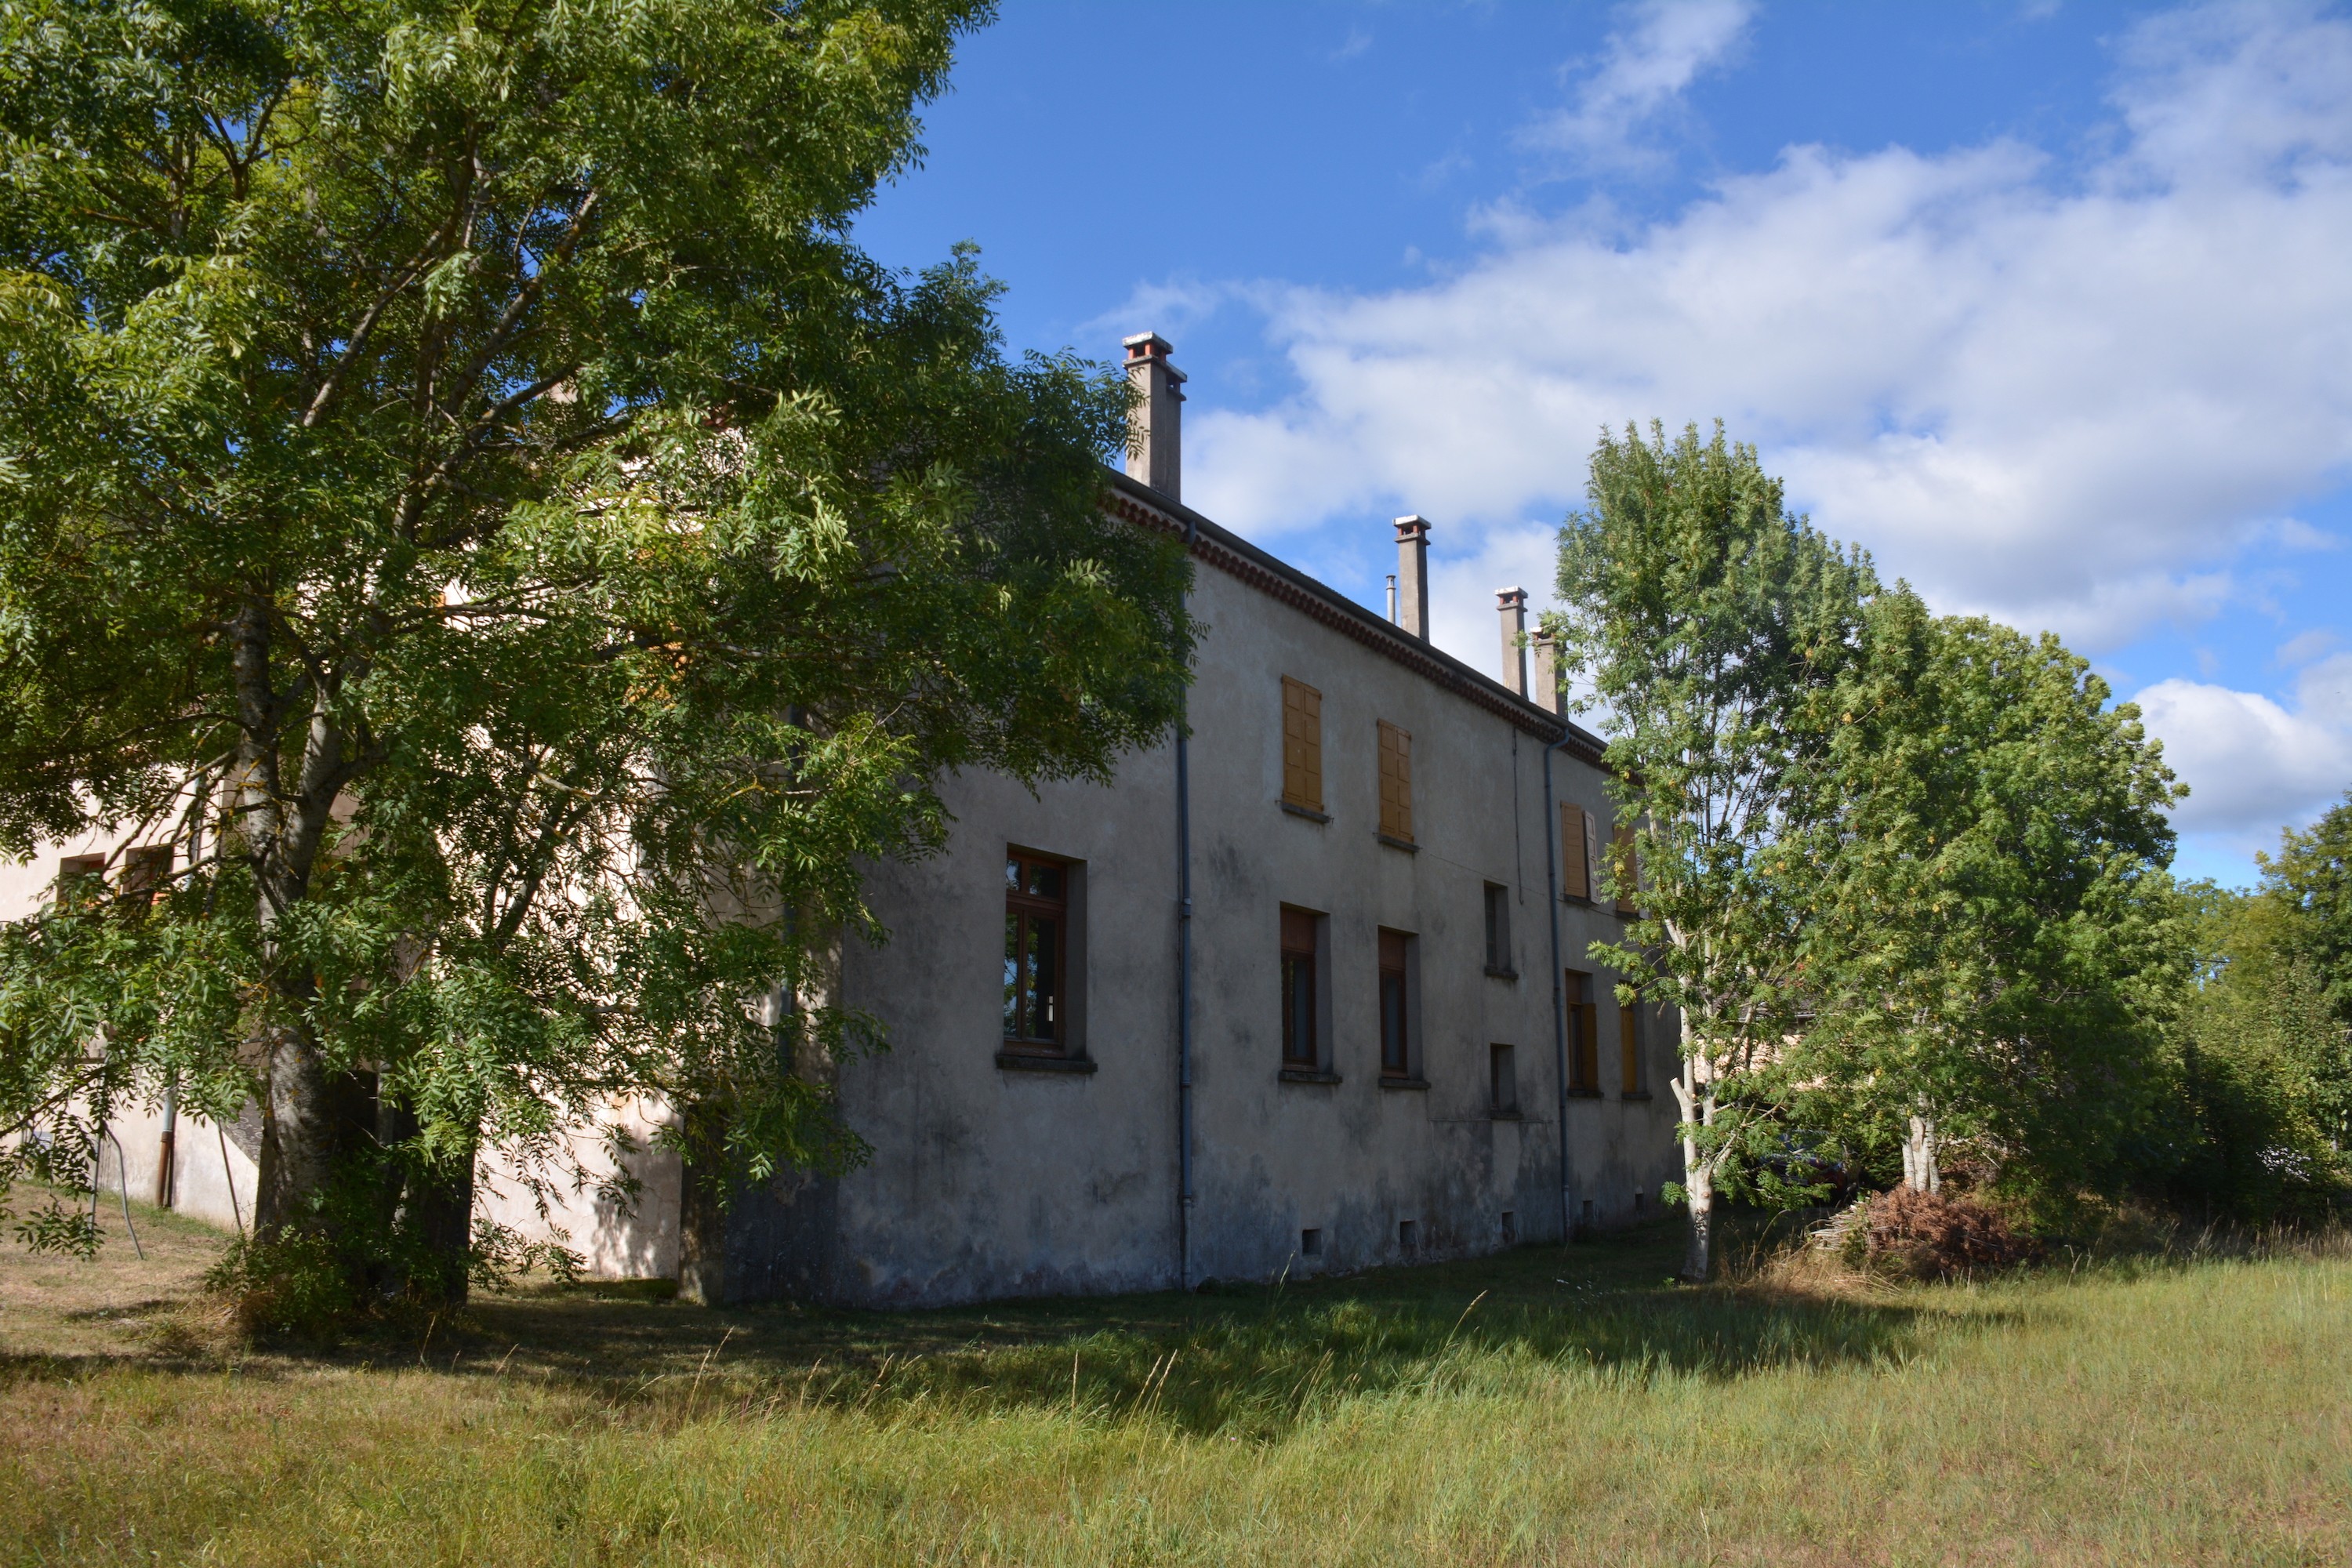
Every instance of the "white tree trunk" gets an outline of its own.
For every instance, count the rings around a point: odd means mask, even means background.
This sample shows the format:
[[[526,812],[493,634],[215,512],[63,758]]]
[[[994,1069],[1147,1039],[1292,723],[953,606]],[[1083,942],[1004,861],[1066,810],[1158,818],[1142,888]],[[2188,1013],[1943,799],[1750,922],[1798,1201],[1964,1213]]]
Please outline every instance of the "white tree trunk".
[[[1712,1185],[1713,1162],[1696,1160],[1695,1145],[1685,1142],[1685,1186],[1689,1214],[1689,1231],[1682,1278],[1691,1283],[1703,1283],[1710,1277],[1712,1261],[1711,1242],[1713,1192]]]
[[[1940,1191],[1940,1174],[1937,1158],[1936,1125],[1932,1118],[1915,1114],[1909,1120],[1909,1134],[1903,1150],[1906,1185],[1916,1191],[1936,1193]]]

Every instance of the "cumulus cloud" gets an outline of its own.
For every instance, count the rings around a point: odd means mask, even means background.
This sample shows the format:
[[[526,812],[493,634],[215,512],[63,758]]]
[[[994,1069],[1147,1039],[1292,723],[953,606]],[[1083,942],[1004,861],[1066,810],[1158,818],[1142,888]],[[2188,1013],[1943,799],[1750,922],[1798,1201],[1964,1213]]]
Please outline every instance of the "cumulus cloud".
[[[2202,8],[2144,21],[2120,44],[2112,132],[2089,158],[2065,161],[2012,141],[1942,152],[1786,149],[1771,169],[1727,180],[1679,212],[1627,233],[1580,217],[1492,228],[1487,252],[1452,277],[1385,293],[1274,289],[1254,294],[1298,383],[1295,397],[1260,413],[1202,410],[1191,424],[1188,492],[1212,514],[1265,538],[1313,530],[1330,518],[1422,510],[1474,559],[1489,537],[1553,522],[1578,497],[1596,429],[1633,419],[1727,420],[1832,533],[1864,543],[1937,602],[2111,648],[2160,622],[2209,616],[2240,591],[2231,563],[2249,544],[2293,545],[2281,518],[2352,468],[2352,22],[2294,6]],[[1567,140],[1653,112],[1737,38],[1745,8],[1638,12],[1568,113],[1543,134]],[[1455,649],[1485,664],[1486,637]]]
[[[2175,825],[2184,832],[2212,835],[2242,852],[2271,843],[2281,825],[2306,823],[2352,785],[2352,653],[2337,653],[2302,670],[2291,704],[2216,685],[2173,679],[2151,686],[2137,695],[2148,731],[2164,742],[2166,759],[2193,793],[2175,812]]]
[[[1601,60],[1580,86],[1573,106],[1528,126],[1522,139],[1529,146],[1570,153],[1587,166],[1626,166],[1650,163],[1656,155],[1637,140],[1645,125],[1676,104],[1698,75],[1725,62],[1744,40],[1754,9],[1752,0],[1648,0],[1622,8]]]

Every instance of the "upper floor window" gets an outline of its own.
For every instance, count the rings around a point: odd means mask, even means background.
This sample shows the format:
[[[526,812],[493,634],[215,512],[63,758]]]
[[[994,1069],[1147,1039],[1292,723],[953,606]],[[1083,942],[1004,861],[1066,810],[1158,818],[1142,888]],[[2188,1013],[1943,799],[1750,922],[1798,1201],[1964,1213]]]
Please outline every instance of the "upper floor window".
[[[1283,799],[1286,805],[1319,815],[1323,809],[1321,719],[1321,692],[1289,677],[1282,678],[1283,708]]]
[[[1637,914],[1636,896],[1639,885],[1639,868],[1632,826],[1621,825],[1612,833],[1612,870],[1615,887],[1614,910],[1620,915],[1633,916]]]
[[[1069,874],[1066,865],[1021,852],[1008,852],[1005,868],[1006,899],[1003,989],[1003,1034],[1006,1047],[1031,1051],[1060,1051],[1066,1044],[1066,974],[1068,942]]]
[[[1573,803],[1561,803],[1559,809],[1562,867],[1562,891],[1567,898],[1589,901],[1593,896],[1594,866],[1598,859],[1596,821],[1594,816]]]
[[[60,858],[55,887],[56,901],[62,906],[88,905],[104,898],[107,858],[104,855],[79,855]]]
[[[1410,845],[1413,840],[1412,773],[1412,734],[1384,721],[1378,722],[1380,834]]]

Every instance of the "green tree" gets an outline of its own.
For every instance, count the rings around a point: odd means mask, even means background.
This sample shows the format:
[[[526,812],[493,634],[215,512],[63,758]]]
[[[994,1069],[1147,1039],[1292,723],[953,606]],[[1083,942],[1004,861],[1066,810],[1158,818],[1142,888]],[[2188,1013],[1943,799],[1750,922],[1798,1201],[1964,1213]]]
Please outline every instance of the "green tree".
[[[859,1157],[824,1095],[825,1059],[873,1037],[826,986],[839,941],[882,938],[857,897],[861,858],[923,853],[944,830],[929,780],[950,766],[1096,776],[1173,721],[1190,652],[1181,550],[1105,518],[1099,457],[1122,439],[1124,386],[1069,359],[1006,362],[970,253],[912,279],[877,266],[848,241],[851,216],[917,156],[915,108],[941,89],[956,38],[987,17],[983,0],[496,0],[460,7],[425,0],[21,0],[0,14],[0,847],[18,855],[94,824],[179,850],[160,889],[118,864],[102,890],[0,933],[0,1119],[16,1172],[73,1177],[113,1110],[170,1087],[207,1117],[261,1107],[260,1234],[337,1245],[349,1277],[415,1275],[362,1237],[407,1237],[447,1276],[480,1139],[560,1179],[564,1140],[607,1095],[651,1092],[687,1110],[678,1135],[706,1185]],[[24,1222],[34,1239],[71,1239],[55,1210]]]
[[[1836,721],[1818,782],[1829,798],[1808,813],[1813,903],[1806,913],[1807,989],[1817,1016],[1790,1065],[1822,1100],[1842,1105],[1848,1142],[1866,1150],[1903,1145],[1906,1183],[1925,1189],[1938,1184],[1940,1145],[1955,1141],[1997,1169],[2011,1190],[2051,1197],[2117,1185],[2158,1126],[2171,1089],[2165,1027],[2186,970],[2168,866],[2174,838],[2163,812],[2180,793],[2129,703],[2108,708],[2108,688],[2052,635],[2034,638],[1979,617],[1937,617],[1900,584],[1868,605],[1861,648],[1836,689]]]
[[[2326,1003],[2340,1024],[2352,1027],[2352,791],[2308,830],[2284,830],[2277,855],[2259,855],[2264,889],[2292,910],[2294,919],[2287,928],[2294,951],[2308,964],[2322,988]]]
[[[1561,530],[1559,587],[1565,610],[1549,618],[1569,669],[1589,675],[1607,748],[1618,821],[1634,827],[1612,858],[1612,880],[1637,888],[1640,910],[1620,942],[1593,949],[1624,976],[1626,994],[1679,1009],[1683,1066],[1672,1086],[1683,1115],[1684,1198],[1691,1224],[1685,1277],[1708,1277],[1716,1186],[1728,1162],[1760,1150],[1777,1127],[1786,1043],[1798,1025],[1809,868],[1801,852],[1814,812],[1830,799],[1816,779],[1830,737],[1827,699],[1853,657],[1863,600],[1874,588],[1870,566],[1785,510],[1781,484],[1760,470],[1754,449],[1688,428],[1672,445],[1654,424],[1648,440],[1629,427],[1622,441],[1605,434],[1593,456],[1587,507]]]
[[[2184,1086],[2199,1137],[2174,1177],[2179,1198],[2223,1215],[2258,1222],[2324,1213],[2352,1199],[2352,1036],[2331,1009],[2303,926],[2307,909],[2276,885],[2242,893],[2204,882],[2182,889],[2196,973],[2179,1023]]]

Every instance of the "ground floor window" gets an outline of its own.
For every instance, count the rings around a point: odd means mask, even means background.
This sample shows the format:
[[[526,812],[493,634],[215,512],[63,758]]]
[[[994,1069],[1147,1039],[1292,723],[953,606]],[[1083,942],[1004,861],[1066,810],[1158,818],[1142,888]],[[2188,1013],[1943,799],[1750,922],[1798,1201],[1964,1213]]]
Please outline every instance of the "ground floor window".
[[[1003,976],[1003,1037],[1007,1047],[1041,1053],[1064,1049],[1066,1038],[1065,1002],[1068,915],[1068,869],[1065,864],[1021,852],[1008,852],[1006,862],[1005,952]]]

